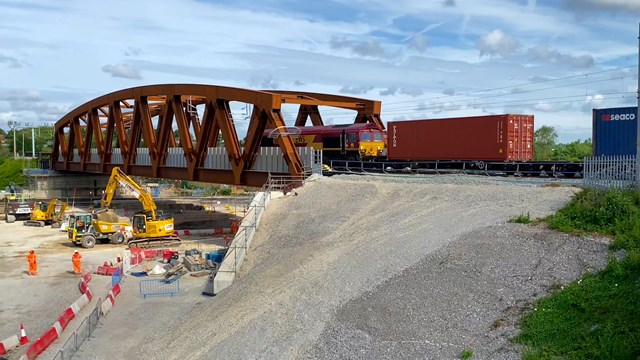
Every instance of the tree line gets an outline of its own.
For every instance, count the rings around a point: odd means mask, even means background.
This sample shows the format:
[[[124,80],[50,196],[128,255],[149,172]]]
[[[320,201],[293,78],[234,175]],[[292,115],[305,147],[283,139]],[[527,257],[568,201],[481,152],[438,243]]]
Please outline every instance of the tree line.
[[[581,162],[584,158],[592,155],[592,141],[590,138],[582,141],[578,140],[568,143],[557,143],[558,136],[554,127],[548,126],[543,126],[534,132],[534,161],[564,161]]]

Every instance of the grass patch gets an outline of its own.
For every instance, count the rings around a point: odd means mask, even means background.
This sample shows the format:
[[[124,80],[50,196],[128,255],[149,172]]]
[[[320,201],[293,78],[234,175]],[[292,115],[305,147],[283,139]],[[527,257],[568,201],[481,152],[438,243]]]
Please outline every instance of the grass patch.
[[[20,186],[24,186],[26,183],[26,178],[23,174],[23,169],[35,167],[38,162],[34,160],[18,159],[6,159],[0,166],[0,189],[3,190],[12,182]]]
[[[527,214],[521,214],[510,219],[509,222],[514,223],[526,224],[530,224],[532,221],[529,211]]]
[[[599,233],[614,236],[614,248],[627,249],[627,257],[619,261],[612,255],[606,269],[568,285],[551,296],[538,301],[531,312],[524,317],[521,323],[522,332],[514,340],[526,346],[523,359],[637,359],[640,355],[640,279],[640,194],[632,191],[601,191],[585,190],[576,195],[571,202],[547,219],[551,228],[570,233]]]
[[[463,349],[461,353],[461,359],[466,360],[473,358],[474,352],[472,349],[466,348],[467,349]]]
[[[547,218],[549,227],[563,232],[580,234],[589,233],[599,233],[614,237],[614,247],[628,250],[640,248],[640,192],[630,191],[606,191],[584,190],[576,195],[572,201],[554,215]]]

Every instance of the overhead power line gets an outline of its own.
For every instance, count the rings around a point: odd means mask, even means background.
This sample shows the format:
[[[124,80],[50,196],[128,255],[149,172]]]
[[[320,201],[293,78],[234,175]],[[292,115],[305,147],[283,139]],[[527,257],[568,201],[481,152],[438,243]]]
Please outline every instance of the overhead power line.
[[[440,100],[441,104],[463,103],[464,102],[477,101],[483,99],[510,96],[516,96],[523,94],[579,86],[588,86],[591,84],[617,80],[624,80],[625,78],[634,79],[638,77],[637,74],[633,74],[603,78],[604,79],[591,79],[586,81],[574,82],[570,84],[563,84],[536,89],[522,90],[514,93],[510,92],[495,94],[479,97],[472,99],[467,98],[463,99],[454,99],[458,97],[509,89],[514,89],[534,85],[561,81],[573,79],[593,77],[595,75],[609,73],[626,69],[638,67],[636,65],[627,66],[564,77],[517,84],[506,86],[490,88],[451,95],[414,99],[394,102],[383,102],[383,114],[387,114],[400,110],[407,110],[405,106],[400,107],[388,106],[391,105],[415,103],[419,104],[431,100]],[[322,115],[327,115],[333,117],[350,117],[352,115],[343,110],[337,109],[327,109],[322,111]],[[582,96],[588,95],[588,88],[585,92]],[[422,104],[417,106],[426,107]],[[524,99],[522,101],[532,101]],[[432,105],[438,107],[440,105]]]

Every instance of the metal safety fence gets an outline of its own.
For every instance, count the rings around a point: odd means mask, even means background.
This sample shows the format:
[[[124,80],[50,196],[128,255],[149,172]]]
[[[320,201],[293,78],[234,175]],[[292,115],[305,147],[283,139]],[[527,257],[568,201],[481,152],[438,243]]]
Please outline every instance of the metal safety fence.
[[[168,281],[163,279],[155,279],[151,280],[140,280],[140,294],[146,299],[147,296],[174,296],[180,291],[179,278],[172,281]]]
[[[640,184],[636,184],[637,159],[635,155],[621,155],[619,156],[601,156],[587,157],[584,161],[584,172],[583,181],[585,187],[600,189],[629,189]]]
[[[98,299],[96,306],[89,316],[87,316],[76,330],[65,343],[55,356],[53,360],[68,360],[73,358],[84,342],[90,338],[99,323],[100,315],[100,306],[102,303],[101,299]]]

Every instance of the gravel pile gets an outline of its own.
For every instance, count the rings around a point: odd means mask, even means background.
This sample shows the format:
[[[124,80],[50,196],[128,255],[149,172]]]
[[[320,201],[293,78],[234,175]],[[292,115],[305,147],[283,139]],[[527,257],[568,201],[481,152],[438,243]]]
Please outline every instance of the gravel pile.
[[[94,335],[106,341],[104,345],[94,343],[82,358],[143,357],[153,359],[212,358],[273,359],[318,357],[323,358],[422,357],[429,353],[451,357],[458,353],[468,341],[484,344],[478,334],[499,317],[504,309],[558,281],[568,281],[587,269],[558,266],[564,259],[590,259],[593,251],[576,246],[558,247],[558,257],[546,260],[552,245],[539,249],[529,244],[564,236],[505,223],[514,216],[528,212],[534,217],[548,215],[568,201],[577,189],[570,187],[519,186],[489,178],[450,176],[440,178],[412,179],[351,176],[335,176],[314,181],[298,191],[299,196],[290,196],[273,200],[263,219],[244,266],[233,286],[210,300],[182,294],[179,298],[152,301],[126,297],[137,295],[125,292],[118,308]],[[127,332],[126,338],[116,349],[108,339],[122,338],[122,319],[139,322],[140,330]],[[424,340],[427,333],[432,334],[433,348],[425,344],[409,346],[384,345],[387,340]],[[543,264],[532,269],[535,280],[528,280],[529,264]],[[373,314],[385,314],[385,305],[394,316],[375,318]],[[505,249],[503,258],[496,259],[496,250]],[[604,245],[594,250],[604,258]],[[405,307],[398,307],[405,297],[410,299]],[[366,343],[371,344],[369,352],[360,351]],[[579,239],[566,239],[565,243],[580,243]],[[413,324],[401,331],[407,320]],[[389,332],[383,331],[378,327],[389,327]],[[481,274],[495,274],[484,279]]]
[[[607,263],[606,244],[591,240],[562,235],[543,229],[509,223],[480,229],[465,234],[457,241],[426,257],[417,264],[340,307],[307,357],[327,359],[406,359],[415,358],[456,359],[464,348],[474,349],[474,359],[520,359],[517,346],[508,341],[517,334],[517,322],[525,311],[545,311],[533,307],[533,301],[588,273],[603,268]]]

